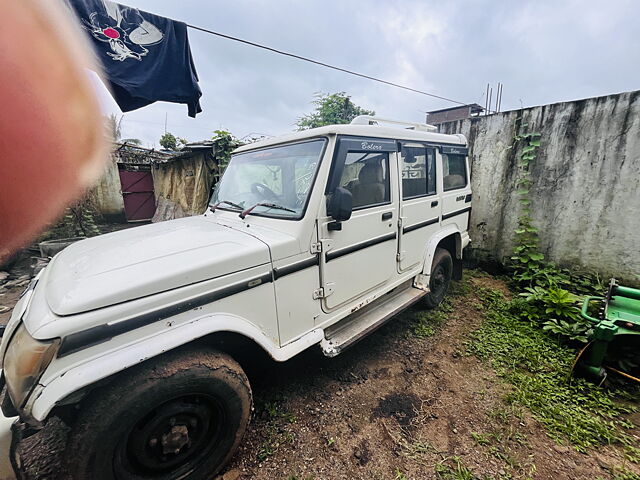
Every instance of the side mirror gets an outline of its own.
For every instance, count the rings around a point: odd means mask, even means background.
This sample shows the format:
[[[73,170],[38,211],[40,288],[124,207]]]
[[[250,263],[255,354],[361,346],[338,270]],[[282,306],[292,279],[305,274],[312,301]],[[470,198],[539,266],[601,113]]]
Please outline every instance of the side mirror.
[[[333,193],[329,201],[327,210],[329,215],[337,222],[347,221],[351,217],[353,206],[352,193],[344,187],[338,187]]]

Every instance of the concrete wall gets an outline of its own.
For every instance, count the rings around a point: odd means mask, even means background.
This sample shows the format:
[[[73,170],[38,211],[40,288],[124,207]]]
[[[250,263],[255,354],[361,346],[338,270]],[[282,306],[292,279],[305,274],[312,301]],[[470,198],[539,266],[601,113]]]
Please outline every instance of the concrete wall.
[[[518,152],[508,148],[516,132],[534,131],[541,133],[541,146],[530,168],[533,184],[530,191],[532,215],[540,233],[542,251],[548,258],[560,264],[596,271],[636,283],[640,283],[640,91],[542,106],[442,124],[439,131],[446,133],[464,133],[469,140],[472,169],[473,201],[471,235],[477,255],[502,261],[511,255],[519,208],[516,185]]]
[[[111,158],[106,166],[103,174],[98,182],[92,191],[98,209],[105,218],[112,221],[125,221],[124,205],[118,168],[115,158]]]

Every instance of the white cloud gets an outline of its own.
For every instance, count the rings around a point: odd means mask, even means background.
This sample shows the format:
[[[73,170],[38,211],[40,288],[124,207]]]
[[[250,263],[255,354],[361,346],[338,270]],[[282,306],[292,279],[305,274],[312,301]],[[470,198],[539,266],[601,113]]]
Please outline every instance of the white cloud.
[[[416,0],[390,2],[381,0],[361,1],[320,0],[299,2],[293,0],[214,2],[202,0],[122,0],[132,6],[306,56],[461,101],[482,103],[487,82],[504,82],[503,109],[520,108],[520,99],[528,106],[635,89],[640,71],[640,39],[635,32],[640,4],[631,0],[558,2],[550,0],[514,2],[443,2]],[[194,31],[190,31],[191,48],[201,81],[203,113],[194,120],[187,117],[186,106],[158,103],[125,115],[123,126],[125,136],[142,138],[147,145],[155,143],[164,131],[165,113],[169,131],[192,140],[210,137],[213,130],[224,127],[241,136],[252,132],[276,134],[292,130],[298,117],[311,111],[314,92],[346,91],[356,103],[387,117],[418,121],[425,120],[422,111],[449,106],[447,102],[396,89]]]

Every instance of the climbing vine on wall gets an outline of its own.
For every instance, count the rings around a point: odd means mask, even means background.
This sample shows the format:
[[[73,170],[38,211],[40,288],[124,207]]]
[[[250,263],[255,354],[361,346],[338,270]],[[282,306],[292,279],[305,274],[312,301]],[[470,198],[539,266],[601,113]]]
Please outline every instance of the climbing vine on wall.
[[[538,230],[533,224],[533,219],[531,213],[531,202],[529,196],[531,184],[529,165],[536,157],[537,151],[540,146],[541,133],[530,132],[516,134],[511,149],[523,145],[518,163],[519,173],[517,184],[517,193],[520,206],[520,214],[518,218],[518,225],[515,231],[515,248],[511,258],[517,281],[531,283],[543,266],[544,256],[539,250],[539,241]],[[522,124],[521,129],[526,128],[528,124]]]
[[[511,267],[514,281],[523,291],[519,294],[520,301],[514,302],[514,307],[523,318],[541,324],[542,329],[567,340],[581,342],[586,342],[590,325],[581,318],[577,306],[580,294],[593,294],[602,288],[598,275],[576,272],[561,268],[546,260],[540,249],[539,230],[534,226],[531,208],[530,192],[531,184],[530,165],[536,158],[540,146],[541,134],[536,132],[517,133],[510,148],[519,149],[518,165],[517,195],[520,208],[517,227],[514,233],[515,246],[511,258]],[[521,124],[520,130],[526,129],[528,124]]]

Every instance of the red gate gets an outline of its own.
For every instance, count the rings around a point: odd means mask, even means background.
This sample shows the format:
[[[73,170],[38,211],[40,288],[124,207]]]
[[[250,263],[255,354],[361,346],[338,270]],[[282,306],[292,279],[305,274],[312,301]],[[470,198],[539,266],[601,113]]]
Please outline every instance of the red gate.
[[[125,170],[122,165],[119,172],[124,204],[125,215],[128,222],[146,221],[151,219],[155,212],[156,208],[152,175],[150,170]]]

